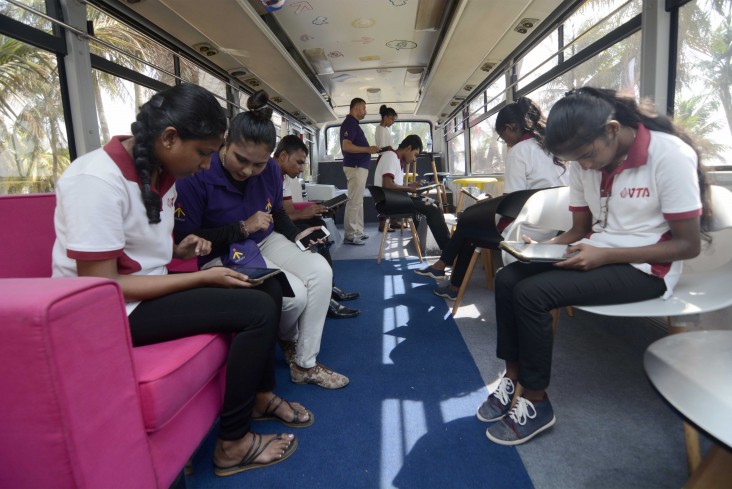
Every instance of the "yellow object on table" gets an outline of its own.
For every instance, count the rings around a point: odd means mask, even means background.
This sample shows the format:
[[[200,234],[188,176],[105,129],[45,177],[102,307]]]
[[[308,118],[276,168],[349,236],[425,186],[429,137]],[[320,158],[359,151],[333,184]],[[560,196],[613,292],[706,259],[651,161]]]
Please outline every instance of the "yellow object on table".
[[[494,184],[498,182],[497,178],[491,177],[463,177],[452,180],[452,182],[460,185],[462,191],[462,187],[469,186],[480,186],[481,190],[485,193],[486,191],[485,186],[490,184]],[[461,212],[464,195],[465,193],[461,192],[460,193],[456,207],[456,213]]]

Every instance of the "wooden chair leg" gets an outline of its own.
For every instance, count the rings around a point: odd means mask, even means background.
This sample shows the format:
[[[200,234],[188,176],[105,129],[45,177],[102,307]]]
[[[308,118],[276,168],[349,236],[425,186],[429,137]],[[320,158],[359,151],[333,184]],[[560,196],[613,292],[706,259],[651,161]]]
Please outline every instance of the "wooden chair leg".
[[[467,268],[465,276],[459,288],[457,296],[452,311],[453,316],[455,315],[460,305],[470,280],[478,258],[482,249],[476,247]]]
[[[460,192],[457,203],[455,213],[457,217],[460,212],[461,212],[462,205],[464,197],[464,193]]]
[[[494,285],[493,263],[491,250],[486,248],[481,250],[481,254],[484,268],[486,275],[486,287],[489,291],[493,291]]]
[[[684,421],[683,425],[687,456],[687,461],[688,471],[690,475],[694,473],[702,462],[699,432],[693,426]],[[686,321],[675,323],[670,316],[667,320],[667,330],[668,334],[677,334],[687,332],[688,328],[687,324],[694,323],[693,319],[687,323]]]
[[[560,310],[558,309],[551,309],[550,313],[552,317],[552,331],[554,336],[556,336],[556,331],[557,329],[560,316]]]
[[[702,460],[700,444],[700,436],[698,430],[690,424],[686,422],[683,422],[684,435],[687,453],[687,466],[689,475],[693,474],[698,468]]]
[[[408,223],[409,223],[412,234],[414,240],[420,263],[422,263],[423,259],[421,251],[421,244],[418,236],[417,231],[412,218],[408,218]]]
[[[699,467],[691,476],[684,486],[684,489],[701,489],[729,487],[729,484],[732,479],[732,452],[715,443],[708,451]]]
[[[571,306],[567,306],[566,309],[567,315],[570,317],[574,317],[574,311],[572,307]]]
[[[382,236],[381,242],[377,259],[377,264],[380,264],[384,251],[386,239],[391,221],[391,219],[387,217],[383,227]]]

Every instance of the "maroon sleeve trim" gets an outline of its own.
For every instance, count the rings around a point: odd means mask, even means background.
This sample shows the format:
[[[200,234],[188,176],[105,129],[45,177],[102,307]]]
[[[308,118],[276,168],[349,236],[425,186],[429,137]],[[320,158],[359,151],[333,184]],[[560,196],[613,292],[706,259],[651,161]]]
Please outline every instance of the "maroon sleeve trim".
[[[82,261],[99,261],[103,260],[116,259],[124,254],[123,248],[118,250],[114,250],[101,252],[84,252],[71,250],[67,250],[67,257],[71,259]]]
[[[569,211],[572,212],[590,212],[590,210],[589,206],[569,206]]]
[[[668,221],[679,220],[691,219],[702,215],[702,208],[687,212],[677,213],[663,213],[664,218]]]

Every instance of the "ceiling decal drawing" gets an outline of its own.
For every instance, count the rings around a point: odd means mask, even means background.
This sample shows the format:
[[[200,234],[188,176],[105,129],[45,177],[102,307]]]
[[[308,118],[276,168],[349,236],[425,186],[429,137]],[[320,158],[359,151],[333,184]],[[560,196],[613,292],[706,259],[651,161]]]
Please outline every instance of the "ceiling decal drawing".
[[[353,27],[358,28],[368,28],[372,27],[376,24],[376,20],[372,18],[358,18],[353,21],[352,22]]]
[[[406,49],[415,49],[418,44],[412,41],[402,40],[393,40],[386,43],[386,46],[397,50]]]

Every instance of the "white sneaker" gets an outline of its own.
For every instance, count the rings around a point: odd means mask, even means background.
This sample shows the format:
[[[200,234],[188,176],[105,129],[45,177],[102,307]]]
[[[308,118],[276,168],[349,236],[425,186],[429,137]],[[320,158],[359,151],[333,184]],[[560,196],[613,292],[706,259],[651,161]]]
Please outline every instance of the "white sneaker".
[[[347,237],[344,238],[344,244],[357,245],[365,245],[363,238],[359,236],[356,236],[351,238]]]
[[[363,233],[357,236],[363,240],[369,239],[370,235],[366,233]]]

